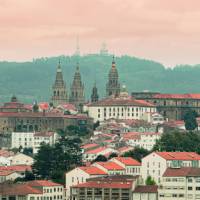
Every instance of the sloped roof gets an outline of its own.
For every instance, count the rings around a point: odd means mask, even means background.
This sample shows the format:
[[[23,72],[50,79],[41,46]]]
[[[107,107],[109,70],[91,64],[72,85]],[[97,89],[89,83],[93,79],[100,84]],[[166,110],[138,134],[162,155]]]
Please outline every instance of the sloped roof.
[[[200,177],[200,168],[188,167],[183,167],[179,168],[167,168],[163,175],[165,177],[180,177],[178,176],[183,177],[192,176],[196,176]]]
[[[194,152],[154,152],[158,155],[162,157],[167,160],[200,160],[200,155]]]
[[[141,163],[134,159],[130,157],[116,157],[114,158],[125,165],[130,166],[140,166],[141,164]]]
[[[93,166],[89,166],[87,167],[79,167],[80,169],[87,173],[91,175],[107,175],[107,173],[97,167]]]

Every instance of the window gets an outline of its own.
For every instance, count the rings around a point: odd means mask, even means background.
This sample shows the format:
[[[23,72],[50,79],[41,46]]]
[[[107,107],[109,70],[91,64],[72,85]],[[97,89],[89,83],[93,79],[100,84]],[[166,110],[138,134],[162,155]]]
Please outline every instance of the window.
[[[192,187],[188,187],[188,190],[192,190]]]

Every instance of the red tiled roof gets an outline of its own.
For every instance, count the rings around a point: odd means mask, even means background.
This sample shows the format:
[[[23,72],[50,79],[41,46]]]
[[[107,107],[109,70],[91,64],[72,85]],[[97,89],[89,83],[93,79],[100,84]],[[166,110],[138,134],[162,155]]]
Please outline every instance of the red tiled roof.
[[[96,164],[97,164],[105,168],[105,169],[113,171],[114,170],[124,170],[124,168],[123,167],[119,165],[114,162],[109,161],[107,162],[96,162]]]
[[[0,176],[7,176],[15,172],[7,170],[2,170],[4,171],[0,171]]]
[[[157,154],[167,160],[200,160],[200,155],[194,152],[154,152]]]
[[[99,145],[95,143],[89,143],[91,144],[86,144],[81,146],[81,148],[86,149],[88,149],[94,147],[98,147]]]
[[[183,167],[181,168],[167,168],[163,175],[165,177],[177,177],[181,176],[179,177],[185,176],[183,177],[188,176],[200,176],[200,168],[188,167]]]
[[[141,163],[134,159],[130,157],[116,157],[114,158],[125,165],[130,166],[141,166]]]
[[[153,98],[166,99],[200,99],[200,94],[157,94],[153,96]]]
[[[92,181],[88,181],[90,182],[82,183],[71,187],[76,188],[115,188],[130,189],[132,188],[132,182],[104,182]]]
[[[26,184],[1,184],[0,187],[0,194],[3,195],[20,195],[37,194],[42,194],[42,191],[39,190],[31,187]]]
[[[9,171],[7,170],[11,171],[22,172],[29,171],[33,170],[31,168],[31,166],[27,165],[16,165],[12,166],[0,166],[0,171]]]
[[[3,150],[0,150],[0,156],[5,157],[9,157],[14,155],[14,152],[5,150],[1,149]]]
[[[133,98],[126,98],[128,99],[120,98],[106,98],[108,99],[103,99],[97,102],[92,103],[87,106],[120,106],[122,105],[131,106],[148,107],[155,107],[155,105],[146,101],[142,100],[137,100]]]
[[[106,147],[101,147],[91,150],[85,152],[85,154],[96,154],[101,152],[105,150],[106,149],[108,148]]]
[[[28,185],[32,187],[42,186],[43,187],[52,187],[57,186],[61,186],[63,185],[47,180],[35,180],[27,182],[27,186]]]
[[[122,147],[116,150],[118,151],[118,152],[122,154],[129,151],[133,150],[134,148],[129,146],[126,146]]]
[[[47,102],[42,102],[38,103],[39,108],[42,110],[48,110],[49,108],[49,103]]]
[[[107,175],[107,173],[97,167],[93,166],[89,166],[87,167],[79,167],[80,169],[87,173],[91,175]]]
[[[158,191],[158,186],[154,185],[148,185],[144,186],[137,186],[134,191],[134,193],[157,193]]]

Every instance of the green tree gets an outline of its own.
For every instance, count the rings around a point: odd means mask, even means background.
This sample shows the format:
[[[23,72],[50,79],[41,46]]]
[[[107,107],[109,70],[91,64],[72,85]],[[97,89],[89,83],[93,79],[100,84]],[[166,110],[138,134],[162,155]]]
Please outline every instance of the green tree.
[[[34,159],[35,161],[32,167],[33,172],[36,177],[44,179],[46,178],[49,179],[51,177],[52,173],[56,166],[53,165],[53,158],[54,156],[53,147],[52,147],[48,144],[42,143],[44,144],[41,144],[40,148],[37,154],[36,154]]]
[[[142,158],[149,154],[151,152],[143,148],[137,147],[135,147],[134,150],[129,151],[123,154],[123,157],[131,157],[135,159],[140,162],[141,162]]]
[[[198,115],[195,111],[191,110],[190,110],[184,115],[184,119],[185,125],[186,130],[191,131],[195,130],[198,126],[198,124],[196,118]]]
[[[148,185],[156,185],[156,183],[154,179],[150,176],[149,175],[145,181],[145,184]]]
[[[38,152],[35,157],[35,161],[32,167],[34,175],[38,178],[47,179],[52,179],[58,182],[63,183],[64,179],[64,175],[65,173],[73,168],[82,164],[82,156],[81,152],[80,145],[81,140],[79,138],[75,138],[71,139],[62,137],[59,142],[54,145],[56,146],[50,146],[47,144],[42,144]]]
[[[96,157],[97,158],[93,160],[93,164],[95,162],[106,162],[108,159],[103,155],[99,155]]]
[[[113,153],[110,154],[108,160],[118,156],[118,154],[113,152]]]

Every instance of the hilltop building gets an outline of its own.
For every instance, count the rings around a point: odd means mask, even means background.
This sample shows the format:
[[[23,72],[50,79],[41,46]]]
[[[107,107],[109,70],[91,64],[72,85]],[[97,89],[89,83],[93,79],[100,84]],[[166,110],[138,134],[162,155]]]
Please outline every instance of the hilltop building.
[[[54,83],[52,88],[53,92],[53,94],[51,100],[54,106],[55,106],[66,103],[67,102],[68,102],[67,92],[66,88],[66,84],[64,80],[63,79],[62,68],[61,70],[60,60],[57,68],[56,77],[55,83]]]
[[[115,62],[114,57],[113,58],[112,65],[110,70],[109,73],[108,77],[108,81],[106,85],[106,95],[107,97],[112,96],[116,97],[119,96],[120,92],[120,84],[118,79],[119,79],[118,73]]]
[[[74,75],[73,84],[72,82],[71,88],[71,92],[70,97],[69,99],[70,103],[75,104],[79,109],[81,106],[85,102],[84,89],[84,84],[82,83],[81,76],[79,68],[79,64],[77,64],[76,71]]]

